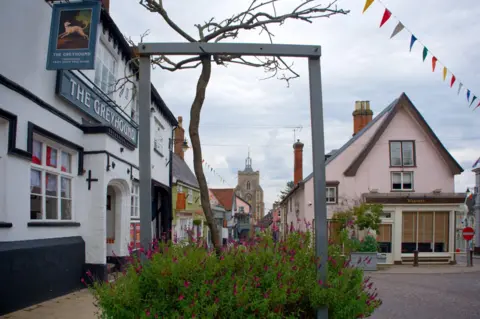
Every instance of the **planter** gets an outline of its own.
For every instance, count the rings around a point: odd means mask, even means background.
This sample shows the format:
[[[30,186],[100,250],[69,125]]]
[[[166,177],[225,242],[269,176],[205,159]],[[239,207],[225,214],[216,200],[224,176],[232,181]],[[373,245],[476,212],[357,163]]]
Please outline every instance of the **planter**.
[[[359,268],[365,271],[376,271],[377,269],[377,252],[352,252],[350,256],[351,257],[350,264],[350,265],[354,267]]]

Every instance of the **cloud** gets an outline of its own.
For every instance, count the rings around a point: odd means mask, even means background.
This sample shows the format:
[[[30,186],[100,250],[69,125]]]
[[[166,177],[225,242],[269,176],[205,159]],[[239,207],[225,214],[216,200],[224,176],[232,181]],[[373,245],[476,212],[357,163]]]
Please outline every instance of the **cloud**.
[[[480,57],[479,44],[480,22],[477,18],[480,13],[480,3],[474,0],[454,1],[423,0],[384,1],[389,8],[419,39],[409,53],[410,36],[406,29],[391,40],[390,35],[397,22],[393,16],[383,27],[378,28],[384,8],[376,2],[362,15],[363,1],[343,0],[338,2],[338,6],[352,11],[347,15],[321,19],[311,24],[298,21],[289,21],[280,27],[273,27],[275,43],[306,44],[318,44],[322,46],[322,89],[324,106],[326,151],[338,148],[350,138],[352,133],[352,113],[355,100],[369,100],[376,115],[401,93],[406,92],[443,143],[466,170],[456,178],[456,191],[463,191],[475,182],[469,168],[479,154],[480,133],[476,128],[480,120],[480,113],[469,110],[464,93],[458,97],[455,89],[449,89],[449,80],[443,82],[439,63],[436,73],[431,70],[431,54],[435,54],[439,61],[447,66],[467,88],[480,88],[480,73],[473,68]],[[200,131],[204,157],[229,184],[222,184],[220,178],[206,171],[211,187],[235,187],[237,170],[242,169],[250,146],[254,170],[259,170],[267,208],[271,205],[287,181],[293,179],[293,148],[294,136],[304,142],[304,175],[311,173],[311,138],[308,73],[306,60],[288,59],[301,76],[287,88],[284,82],[273,79],[261,81],[265,75],[262,69],[232,65],[226,67],[214,66],[202,114]],[[146,41],[185,41],[155,14],[149,12],[135,1],[111,1],[111,13],[121,31],[137,40],[140,34],[149,28],[152,32]],[[213,17],[220,19],[242,10],[250,1],[226,0],[207,0],[185,1],[163,0],[170,17],[180,26],[194,36],[197,32],[194,23],[202,23]],[[185,125],[189,125],[189,111],[195,92],[199,69],[172,73],[155,69],[153,73],[153,82],[173,113],[184,117]],[[267,38],[256,31],[244,33],[239,41],[266,42]],[[426,61],[422,61],[422,43],[428,47],[430,53]],[[192,164],[192,152],[188,150],[186,157],[187,163]],[[292,6],[294,0],[280,2]]]

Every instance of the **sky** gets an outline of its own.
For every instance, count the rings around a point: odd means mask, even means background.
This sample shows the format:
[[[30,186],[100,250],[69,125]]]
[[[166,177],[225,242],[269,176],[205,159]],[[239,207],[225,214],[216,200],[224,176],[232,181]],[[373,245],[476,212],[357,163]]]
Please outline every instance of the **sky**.
[[[474,186],[475,176],[470,170],[474,161],[480,156],[480,108],[472,112],[464,92],[457,96],[457,85],[459,81],[480,97],[480,74],[476,64],[480,57],[480,20],[480,2],[473,0],[389,0],[375,1],[363,15],[364,0],[338,0],[338,9],[350,10],[349,14],[317,19],[312,24],[300,21],[287,21],[284,25],[271,28],[275,43],[322,45],[322,88],[323,96],[326,152],[341,147],[353,134],[352,114],[355,100],[369,100],[375,116],[403,92],[407,94],[445,146],[464,169],[464,173],[455,178],[455,191],[464,192],[466,188]],[[270,208],[287,182],[293,179],[293,144],[296,138],[304,142],[304,178],[312,171],[311,135],[307,62],[302,59],[287,59],[301,76],[287,86],[285,82],[277,79],[262,80],[266,75],[262,69],[236,65],[220,66],[214,65],[201,115],[200,134],[204,159],[226,182],[210,172],[205,172],[210,188],[237,186],[237,171],[243,169],[249,148],[254,170],[260,170],[260,183],[263,189],[266,211]],[[138,0],[110,0],[110,13],[122,32],[136,42],[146,30],[151,30],[144,42],[185,42],[160,17],[141,6]],[[197,39],[196,25],[214,18],[220,20],[242,11],[250,4],[250,0],[162,0],[170,17],[185,31]],[[199,69],[170,72],[156,68],[152,74],[152,81],[175,116],[184,116],[184,126],[188,128],[190,107],[193,100]],[[450,89],[450,73],[443,82],[440,64],[434,74],[431,68],[431,54],[422,62],[423,44],[438,57],[439,61],[456,75],[457,83]],[[267,43],[268,38],[256,30],[242,33],[237,42]],[[390,40],[390,36],[397,23],[399,19],[419,40],[409,52],[410,34],[406,29]],[[303,0],[281,0],[276,10],[283,12],[299,4]],[[380,28],[380,24],[385,8],[382,3],[393,13],[392,17]],[[193,169],[193,156],[191,149],[186,152],[185,159]]]

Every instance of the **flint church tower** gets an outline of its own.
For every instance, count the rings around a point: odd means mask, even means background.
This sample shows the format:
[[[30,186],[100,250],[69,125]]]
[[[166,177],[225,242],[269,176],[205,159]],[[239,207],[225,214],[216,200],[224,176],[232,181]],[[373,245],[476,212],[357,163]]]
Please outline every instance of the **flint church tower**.
[[[245,169],[242,171],[238,171],[238,184],[235,189],[235,193],[240,197],[245,200],[251,205],[253,213],[252,215],[254,224],[262,219],[264,215],[264,195],[262,187],[260,185],[260,172],[252,170],[252,160],[250,157],[250,150],[248,156],[245,161]]]

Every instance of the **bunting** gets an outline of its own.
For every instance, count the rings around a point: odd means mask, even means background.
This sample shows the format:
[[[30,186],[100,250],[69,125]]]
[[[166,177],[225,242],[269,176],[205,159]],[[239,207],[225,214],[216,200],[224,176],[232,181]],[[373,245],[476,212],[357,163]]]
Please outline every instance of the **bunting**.
[[[219,178],[222,183],[225,184],[229,184],[226,179],[221,176],[205,159],[202,159],[202,163],[207,172],[210,171],[215,177]]]
[[[397,26],[395,28],[392,33],[391,37],[389,38],[392,38],[402,31],[404,28],[403,24],[400,22],[398,22]]]
[[[363,13],[368,9],[373,2],[375,0],[366,0],[366,2],[364,8]]]
[[[459,80],[457,76],[444,64],[414,35],[412,31],[407,28],[383,3],[381,0],[377,0],[376,3],[380,4],[384,7],[383,15],[380,22],[380,29],[393,17],[397,22],[390,36],[390,40],[395,37],[405,29],[409,32],[410,36],[409,50],[411,52],[416,42],[419,42],[422,46],[422,58],[424,62],[429,54],[432,56],[431,64],[432,68],[432,72],[435,72],[437,64],[440,64],[442,68],[442,76],[443,80],[445,82],[448,74],[450,78],[449,84],[450,88],[454,88],[456,82],[458,86],[457,96],[462,92],[466,92],[466,96],[470,108],[477,99],[475,94],[470,101],[471,90],[465,87],[463,82]],[[363,10],[364,14],[375,1],[373,0],[366,0]],[[479,101],[474,110],[480,107],[480,103]]]

